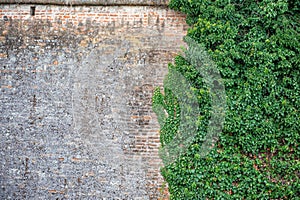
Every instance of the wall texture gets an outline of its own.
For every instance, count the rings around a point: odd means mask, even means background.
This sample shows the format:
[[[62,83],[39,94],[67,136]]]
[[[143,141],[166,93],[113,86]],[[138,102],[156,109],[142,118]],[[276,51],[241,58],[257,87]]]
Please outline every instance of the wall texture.
[[[164,76],[167,72],[167,65],[173,58],[183,44],[182,39],[186,31],[185,16],[163,7],[151,6],[137,3],[134,7],[132,0],[127,4],[114,4],[114,0],[108,5],[82,5],[72,6],[45,4],[35,4],[34,16],[30,15],[31,4],[26,1],[8,1],[2,0],[0,6],[0,107],[1,111],[0,122],[0,199],[157,199],[163,196],[163,180],[159,172],[161,161],[158,156],[159,140],[159,127],[155,115],[151,109],[151,99],[154,86],[162,86]],[[20,2],[26,4],[14,4]]]
[[[167,6],[168,2],[168,0],[0,0],[0,3],[5,4],[10,4],[14,3],[23,4],[38,4],[59,5],[79,5],[83,6],[83,5],[87,6],[98,5],[96,6],[111,5],[115,6],[118,5],[144,6],[142,5],[151,6]]]

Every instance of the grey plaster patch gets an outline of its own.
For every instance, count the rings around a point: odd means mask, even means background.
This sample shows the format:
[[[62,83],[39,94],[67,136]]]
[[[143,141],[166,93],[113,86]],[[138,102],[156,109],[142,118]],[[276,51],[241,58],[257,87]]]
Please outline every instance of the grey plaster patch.
[[[111,192],[128,193],[137,197],[143,197],[143,199],[148,199],[146,189],[140,186],[145,185],[146,179],[144,164],[141,156],[132,156],[124,154],[124,148],[126,148],[126,143],[130,143],[130,139],[127,131],[129,127],[126,119],[130,116],[129,109],[127,103],[130,96],[126,96],[126,92],[128,92],[134,88],[132,82],[130,84],[126,83],[126,78],[133,76],[125,66],[125,61],[120,60],[130,51],[130,43],[127,41],[116,41],[102,44],[101,48],[93,49],[89,55],[84,60],[76,73],[74,78],[73,105],[74,126],[75,130],[80,136],[88,151],[91,154],[104,166],[101,171],[105,176],[107,181],[103,181],[103,188]],[[111,193],[106,196],[110,198]]]

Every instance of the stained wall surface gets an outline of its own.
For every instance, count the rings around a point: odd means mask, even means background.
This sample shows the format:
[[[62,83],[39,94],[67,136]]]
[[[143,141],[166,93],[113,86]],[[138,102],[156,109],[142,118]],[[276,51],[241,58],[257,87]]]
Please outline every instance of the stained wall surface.
[[[144,5],[149,6],[153,5],[156,6],[167,6],[169,0],[154,0],[156,1],[150,0],[0,0],[0,3],[5,4],[11,4],[15,3],[22,4],[45,4],[50,5],[48,4],[57,5],[73,5],[90,6],[94,5],[98,6],[109,5],[118,5],[125,6],[123,5],[140,6]]]
[[[164,7],[123,5],[97,6],[72,6],[35,4],[34,16],[30,14],[32,4],[0,4],[0,107],[1,111],[0,122],[0,199],[157,199],[163,196],[163,180],[159,172],[162,163],[158,156],[159,140],[159,127],[156,117],[151,108],[151,100],[154,87],[162,85],[164,76],[167,72],[167,67],[183,44],[182,39],[186,32],[185,16]]]

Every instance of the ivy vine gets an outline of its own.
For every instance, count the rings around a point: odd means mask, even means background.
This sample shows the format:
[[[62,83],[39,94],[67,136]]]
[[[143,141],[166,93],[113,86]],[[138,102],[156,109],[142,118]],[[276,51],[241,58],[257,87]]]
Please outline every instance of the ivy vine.
[[[190,82],[198,101],[200,113],[197,123],[197,136],[186,152],[173,162],[168,164],[162,168],[161,172],[168,184],[171,199],[298,199],[300,195],[300,117],[299,113],[300,105],[300,1],[287,0],[170,0],[169,7],[187,14],[186,22],[190,25],[187,35],[204,46],[211,58],[216,64],[225,83],[227,109],[224,127],[218,141],[215,146],[206,157],[199,156],[200,147],[207,132],[207,127],[210,116],[210,100],[209,91],[203,82],[203,78],[183,56],[176,56],[174,64],[169,65],[170,69],[178,71]],[[163,92],[156,88],[153,98],[153,106],[161,104],[168,114],[160,129],[162,147],[167,144],[176,136],[180,122],[179,112],[180,108],[175,94],[167,89]]]

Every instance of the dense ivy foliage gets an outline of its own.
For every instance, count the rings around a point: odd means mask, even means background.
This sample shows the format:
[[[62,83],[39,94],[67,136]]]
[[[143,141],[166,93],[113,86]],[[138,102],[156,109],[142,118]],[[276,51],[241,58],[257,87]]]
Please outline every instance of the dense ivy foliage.
[[[203,136],[206,132],[209,118],[209,92],[206,88],[199,73],[181,56],[177,56],[174,65],[169,64],[169,68],[180,72],[191,84],[199,101],[200,119],[195,140],[186,153],[182,155],[174,162],[162,168],[162,173],[169,186],[170,199],[296,199],[300,197],[300,113],[300,1],[290,0],[171,0],[170,7],[183,12],[187,14],[187,22],[191,27],[188,31],[188,36],[204,46],[221,73],[225,85],[227,100],[227,107],[225,123],[217,143],[209,155],[203,158],[199,156],[199,152]],[[174,111],[180,109],[174,94],[166,89],[163,94],[157,88],[153,98],[153,105],[161,104],[168,113],[167,118],[161,128],[161,142],[163,146],[172,140],[177,133],[177,128],[180,123],[178,112],[174,115]]]

